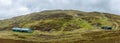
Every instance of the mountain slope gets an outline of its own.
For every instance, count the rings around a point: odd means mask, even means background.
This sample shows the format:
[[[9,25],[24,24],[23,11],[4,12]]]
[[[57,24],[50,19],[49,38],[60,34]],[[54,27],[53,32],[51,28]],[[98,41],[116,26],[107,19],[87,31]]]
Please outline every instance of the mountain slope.
[[[120,16],[118,15],[111,14],[107,13],[93,12],[85,12],[74,10],[46,10],[48,11],[37,12],[26,15],[15,17],[14,17],[10,19],[1,20],[0,23],[1,26],[0,27],[1,30],[8,30],[14,27],[18,27],[31,28],[36,30],[47,31],[58,31],[62,30],[67,31],[71,31],[77,29],[82,29],[89,30],[94,29],[96,28],[96,24],[99,24],[98,28],[100,28],[102,26],[111,26],[115,29],[118,29],[120,26],[119,27],[120,21]]]

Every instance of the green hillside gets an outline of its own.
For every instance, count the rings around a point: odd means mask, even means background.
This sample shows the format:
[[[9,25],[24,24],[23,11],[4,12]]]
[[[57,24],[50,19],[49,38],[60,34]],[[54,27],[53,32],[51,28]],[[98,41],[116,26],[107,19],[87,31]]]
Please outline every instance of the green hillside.
[[[47,10],[45,11],[32,13],[30,14],[19,16],[8,19],[2,20],[0,20],[0,30],[4,30],[6,31],[1,31],[0,34],[0,41],[1,39],[3,43],[7,43],[6,40],[10,42],[8,43],[20,43],[18,42],[26,43],[119,43],[120,39],[120,16],[118,15],[106,13],[100,12],[86,12],[74,10]],[[26,28],[30,28],[36,31],[32,32],[34,33],[30,33],[14,32],[10,30],[13,28],[15,27]],[[102,29],[100,28],[104,26],[111,26],[112,28],[112,30],[108,30]]]
[[[96,26],[94,25],[99,24],[98,27],[99,25],[98,29],[99,28],[102,26],[111,26],[115,28],[113,29],[116,29],[120,27],[119,25],[120,23],[120,16],[112,14],[107,13],[93,12],[85,12],[74,10],[46,10],[48,11],[37,12],[21,16],[15,17],[14,17],[10,19],[1,20],[0,23],[1,27],[0,25],[0,29],[6,29],[8,30],[14,27],[18,27],[31,28],[36,30],[45,31],[54,31],[52,30],[57,31],[63,30],[65,31],[69,31],[77,29],[88,29],[86,30],[91,29],[89,30],[93,29],[97,29],[95,28]]]

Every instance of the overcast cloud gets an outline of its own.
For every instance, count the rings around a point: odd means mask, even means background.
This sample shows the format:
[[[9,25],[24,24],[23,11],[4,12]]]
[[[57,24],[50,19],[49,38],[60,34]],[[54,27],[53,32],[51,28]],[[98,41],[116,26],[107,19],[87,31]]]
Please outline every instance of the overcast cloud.
[[[22,15],[30,13],[35,12],[46,10],[62,9],[70,9],[84,11],[90,11],[88,12],[94,11],[105,12],[109,13],[118,14],[120,15],[120,0],[0,0],[0,19],[10,18],[16,16]]]

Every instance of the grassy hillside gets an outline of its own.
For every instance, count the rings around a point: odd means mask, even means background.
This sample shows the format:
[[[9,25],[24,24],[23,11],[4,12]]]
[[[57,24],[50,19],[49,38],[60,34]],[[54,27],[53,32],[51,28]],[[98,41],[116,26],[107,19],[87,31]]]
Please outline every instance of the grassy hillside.
[[[0,23],[1,26],[0,27],[1,31],[3,29],[8,29],[8,30],[14,27],[20,27],[31,28],[37,30],[46,31],[50,31],[54,30],[57,31],[61,30],[70,31],[76,29],[95,29],[95,25],[98,24],[99,24],[99,28],[102,26],[111,26],[115,28],[113,29],[116,29],[120,27],[119,25],[120,23],[120,16],[112,14],[107,13],[93,12],[85,12],[74,10],[49,10],[47,11],[37,12],[26,15],[15,17],[14,17],[10,19],[1,20]]]
[[[106,13],[96,12],[85,12],[74,10],[46,10],[48,11],[37,12],[29,14],[16,17],[10,18],[11,19],[0,20],[0,30],[8,30],[6,31],[1,31],[0,34],[0,40],[4,40],[1,42],[7,43],[6,40],[10,42],[11,43],[15,43],[19,42],[20,43],[20,42],[25,43],[38,43],[36,42],[41,43],[39,42],[44,43],[119,43],[120,39],[120,34],[119,36],[120,32],[119,33],[120,25],[120,16],[118,15]],[[29,28],[36,30],[32,33],[28,33],[14,32],[9,29],[13,28],[14,27]],[[103,26],[110,26],[114,29],[112,30],[102,30],[101,27]]]

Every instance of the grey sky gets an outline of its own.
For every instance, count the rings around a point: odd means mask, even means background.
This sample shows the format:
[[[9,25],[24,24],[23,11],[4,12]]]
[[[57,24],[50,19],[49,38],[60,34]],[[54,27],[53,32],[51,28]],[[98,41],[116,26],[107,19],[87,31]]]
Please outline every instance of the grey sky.
[[[30,13],[35,12],[46,10],[62,9],[70,9],[84,11],[90,11],[88,12],[95,11],[104,12],[116,14],[120,14],[120,0],[0,0],[0,19],[10,18],[16,16],[22,15]]]

